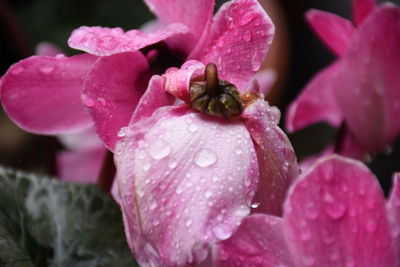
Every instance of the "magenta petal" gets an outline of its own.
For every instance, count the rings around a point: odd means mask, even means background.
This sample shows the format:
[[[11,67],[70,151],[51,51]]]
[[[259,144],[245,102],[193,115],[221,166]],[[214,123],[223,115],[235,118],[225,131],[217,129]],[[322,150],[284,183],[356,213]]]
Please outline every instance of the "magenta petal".
[[[347,51],[350,43],[354,34],[354,28],[352,22],[337,15],[331,13],[318,10],[309,10],[306,16],[307,20],[314,30],[323,41],[339,56],[343,56]]]
[[[102,57],[96,62],[85,83],[85,91],[82,100],[89,110],[95,122],[97,132],[106,145],[110,150],[114,150],[115,142],[120,138],[116,135],[122,127],[127,126],[132,115],[146,87],[146,78],[148,75],[144,72],[148,69],[147,61],[141,53],[137,52],[127,52],[106,57]]]
[[[297,266],[396,266],[396,260],[390,228],[385,207],[385,201],[383,193],[377,180],[367,167],[360,162],[334,155],[324,158],[302,176],[292,188],[285,203],[284,212],[284,232],[286,241]]]
[[[165,24],[176,23],[180,23],[186,26],[190,35],[186,35],[185,39],[181,40],[184,46],[184,51],[188,52],[192,49],[202,36],[208,34],[208,28],[210,25],[212,19],[214,7],[214,0],[172,0],[145,0],[145,2],[149,7],[153,13],[155,13],[161,22]]]
[[[353,17],[356,24],[356,25],[360,25],[364,20],[366,18],[372,13],[376,6],[376,0],[353,0]]]
[[[167,70],[164,76],[166,80],[165,85],[165,90],[176,97],[186,102],[189,102],[189,88],[191,79],[196,77],[203,76],[204,74],[205,65],[198,61],[194,60],[190,60],[185,62],[180,69],[175,68],[171,68]]]
[[[57,156],[57,165],[58,175],[60,179],[66,181],[70,182],[89,183],[96,183],[104,156],[106,151],[105,149],[101,147],[97,149],[93,149],[85,151],[64,151],[60,152]]]
[[[115,161],[117,166],[119,187],[121,195],[129,244],[134,252],[139,263],[143,265],[166,266],[184,266],[200,262],[206,258],[209,244],[229,238],[240,222],[250,212],[250,203],[255,191],[259,175],[256,154],[248,131],[240,121],[232,122],[195,113],[184,105],[179,107],[166,107],[158,109],[152,116],[130,125],[125,139],[118,143],[115,155]]]
[[[166,26],[163,28],[150,33],[146,33],[138,30],[132,30],[125,32],[120,28],[109,28],[96,26],[92,27],[83,26],[73,31],[68,41],[68,45],[72,48],[78,49],[97,56],[103,56],[112,55],[118,53],[139,51],[138,50],[147,46],[161,41],[176,35],[187,33],[188,30],[186,26],[178,23],[174,23]]]
[[[387,209],[388,213],[389,221],[392,227],[392,231],[391,232],[394,239],[396,250],[396,252],[399,256],[400,250],[400,173],[395,173],[393,179],[392,188],[391,192],[390,197],[387,204]]]
[[[287,267],[294,266],[289,252],[283,236],[283,218],[259,214],[254,214],[245,218],[236,233],[230,238],[217,244],[214,253],[214,262],[216,267],[251,266],[283,266]]]
[[[297,178],[299,171],[295,154],[290,142],[284,132],[277,126],[280,114],[278,109],[274,107],[270,107],[264,100],[259,99],[248,107],[245,110],[241,116],[246,127],[250,133],[256,149],[258,161],[260,169],[260,179],[258,189],[255,197],[253,201],[254,212],[263,212],[278,215],[282,215],[282,209],[287,190],[292,181]]]
[[[75,131],[86,128],[93,123],[88,113],[81,104],[81,93],[83,89],[83,82],[93,64],[96,57],[88,55],[78,55],[68,58],[64,56],[60,57],[34,56],[21,61],[12,66],[3,77],[2,84],[1,96],[3,107],[16,124],[28,131],[41,134],[57,134]]]
[[[342,65],[335,78],[331,82],[337,102],[348,125],[357,140],[371,153],[382,149],[396,138],[400,132],[400,106],[399,102],[400,96],[400,75],[398,75],[400,68],[400,8],[394,5],[384,5],[379,8],[363,23],[354,37],[352,45],[347,55],[343,60]]]
[[[218,12],[215,17],[208,40],[202,51],[197,54],[192,54],[189,58],[196,58],[206,64],[212,62],[216,64],[221,78],[234,84],[241,90],[250,80],[255,72],[259,70],[260,66],[264,60],[273,38],[275,29],[273,23],[259,3],[255,0],[239,0],[227,2],[223,5]]]
[[[338,89],[332,87],[332,82],[335,78],[335,76],[341,67],[341,62],[337,62],[326,68],[315,76],[311,82],[306,87],[295,101],[291,103],[287,113],[286,121],[285,122],[287,130],[290,132],[296,131],[315,123],[323,121],[330,123],[333,127],[339,127],[342,121],[341,111],[337,105],[332,91]]]

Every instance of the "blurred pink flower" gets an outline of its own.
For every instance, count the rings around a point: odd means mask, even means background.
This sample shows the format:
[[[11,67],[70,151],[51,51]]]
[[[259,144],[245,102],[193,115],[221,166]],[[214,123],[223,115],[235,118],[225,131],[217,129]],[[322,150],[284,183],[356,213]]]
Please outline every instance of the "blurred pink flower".
[[[280,215],[287,188],[299,173],[293,148],[283,131],[277,126],[280,116],[279,110],[268,105],[262,98],[254,99],[246,107],[240,116],[227,119],[203,114],[196,111],[189,105],[189,84],[194,81],[204,80],[204,64],[197,61],[188,61],[180,69],[170,68],[163,77],[156,76],[152,78],[148,92],[154,92],[151,102],[156,103],[163,97],[162,92],[166,90],[186,102],[178,106],[160,108],[146,118],[133,116],[129,127],[122,129],[121,135],[125,138],[118,142],[115,157],[117,176],[121,197],[126,233],[130,246],[140,264],[152,266],[188,266],[203,261],[208,254],[209,246],[219,241],[229,238],[240,224],[242,219],[250,213],[250,206],[254,207],[253,212],[263,212]],[[258,88],[237,87],[242,94],[257,93]],[[150,101],[141,102],[137,109],[143,112]],[[225,76],[228,82],[235,72],[229,72]]]
[[[376,178],[361,162],[335,155],[331,155],[320,160],[293,184],[285,201],[283,218],[260,214],[256,214],[246,217],[237,232],[229,239],[218,243],[213,252],[216,266],[327,266],[383,266],[387,267],[398,266],[399,262],[400,220],[400,175],[396,174],[394,178],[394,185],[389,200],[385,203],[384,195]]]
[[[307,19],[315,31],[320,37],[337,55],[339,59],[316,75],[290,107],[286,119],[286,126],[289,131],[295,131],[317,122],[324,121],[335,127],[340,127],[344,130],[342,134],[342,143],[335,151],[356,158],[360,158],[368,152],[378,152],[382,150],[394,140],[400,132],[400,78],[398,74],[400,69],[400,8],[396,5],[387,3],[376,7],[374,0],[355,0],[353,3],[355,24],[334,14],[316,10],[312,10],[307,13]]]

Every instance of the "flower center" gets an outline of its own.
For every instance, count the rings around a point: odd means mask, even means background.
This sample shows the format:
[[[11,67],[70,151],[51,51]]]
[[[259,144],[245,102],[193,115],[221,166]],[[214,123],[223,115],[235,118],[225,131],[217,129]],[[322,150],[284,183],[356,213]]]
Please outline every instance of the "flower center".
[[[236,86],[224,80],[219,80],[217,68],[213,62],[206,65],[204,77],[206,81],[196,82],[191,82],[190,87],[190,99],[191,107],[202,113],[219,117],[228,118],[242,114],[243,109],[243,104]]]

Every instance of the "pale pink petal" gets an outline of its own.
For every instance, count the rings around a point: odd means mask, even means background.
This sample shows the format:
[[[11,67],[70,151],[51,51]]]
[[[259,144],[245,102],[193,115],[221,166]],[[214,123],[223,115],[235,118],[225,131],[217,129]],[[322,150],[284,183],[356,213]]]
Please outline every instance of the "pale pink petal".
[[[101,58],[96,62],[85,83],[85,90],[82,99],[83,103],[89,110],[95,122],[97,132],[106,145],[110,150],[114,149],[115,143],[119,138],[117,134],[121,128],[127,126],[135,108],[146,88],[146,81],[149,77],[146,71],[148,67],[147,62],[143,55],[138,52],[127,52]]]
[[[396,252],[399,256],[400,250],[400,173],[396,173],[395,175],[394,173],[392,187],[389,199],[387,205],[387,209],[388,213],[389,221],[392,227],[391,230],[392,235],[395,243]]]
[[[62,53],[61,49],[57,46],[49,42],[41,42],[36,46],[35,53],[36,55],[47,56],[55,56]]]
[[[284,206],[284,233],[286,242],[297,266],[383,266],[387,267],[397,266],[389,223],[387,218],[384,195],[376,178],[361,162],[335,155],[331,155],[322,159],[297,180],[296,184],[291,188]]]
[[[190,35],[185,35],[184,39],[180,40],[180,45],[185,52],[189,52],[197,43],[201,39],[202,35],[206,35],[212,19],[214,8],[214,0],[176,0],[172,1],[170,0],[145,0],[145,2],[149,7],[152,12],[156,14],[160,21],[165,24],[176,23],[180,23],[187,26]]]
[[[83,90],[83,82],[92,66],[96,57],[88,55],[78,55],[69,58],[65,57],[60,57],[34,56],[21,61],[12,66],[3,77],[3,81],[1,93],[2,104],[5,110],[15,123],[25,130],[35,133],[44,134],[58,134],[77,131],[88,127],[93,123],[88,113],[81,104],[81,94]]]
[[[94,55],[101,56],[114,55],[112,54],[127,52],[133,52],[150,45],[164,40],[176,35],[187,33],[188,29],[186,26],[178,23],[174,23],[166,26],[164,28],[148,33],[137,30],[132,30],[125,32],[120,28],[109,28],[96,26],[94,27],[83,26],[73,31],[68,41],[68,45],[72,48],[78,49]]]
[[[379,8],[362,24],[354,38],[352,45],[331,85],[339,107],[351,131],[359,142],[370,152],[375,152],[382,149],[396,138],[400,132],[400,77],[399,73],[400,69],[400,8],[394,5],[384,5]]]
[[[320,38],[326,43],[329,48],[339,56],[344,56],[347,51],[350,44],[355,31],[352,22],[337,15],[331,13],[318,10],[311,10],[307,12],[306,17],[308,22]]]
[[[96,183],[98,178],[99,173],[106,150],[107,149],[101,148],[83,151],[63,151],[57,154],[57,165],[58,175],[60,179],[68,182],[91,183]]]
[[[62,143],[63,146],[69,150],[76,151],[85,151],[103,147],[103,144],[96,132],[94,127],[90,127],[90,128],[80,131],[72,133],[59,135],[57,136],[58,140]]]
[[[376,0],[353,0],[353,17],[356,24],[359,25],[374,11],[376,4]]]
[[[205,65],[198,61],[194,60],[190,60],[185,62],[180,69],[175,68],[171,68],[167,70],[164,76],[166,80],[165,85],[165,90],[176,97],[186,102],[189,102],[189,91],[190,81],[195,78],[204,76]]]
[[[270,90],[275,82],[277,78],[277,73],[275,70],[271,69],[265,69],[267,70],[262,70],[260,71],[255,74],[253,79],[257,81],[259,85],[259,93],[261,93],[265,96],[267,96],[269,94]]]
[[[226,80],[234,84],[241,90],[250,80],[259,69],[265,57],[273,39],[275,29],[274,25],[257,0],[238,0],[225,3],[220,9],[216,15],[206,44],[201,51],[197,53],[193,52],[189,57],[198,59],[205,64],[212,62],[217,65],[221,79]]]
[[[291,104],[288,109],[285,123],[286,129],[290,132],[296,131],[318,122],[325,121],[335,127],[339,127],[343,119],[339,108],[337,105],[332,91],[337,89],[332,86],[334,80],[337,73],[341,68],[341,62],[337,62],[326,68],[316,75],[297,98]]]
[[[236,233],[230,238],[217,244],[214,253],[214,266],[219,267],[256,267],[283,266],[287,267],[294,266],[289,252],[283,236],[282,226],[283,222],[282,218],[273,216],[258,214],[254,214],[245,218]]]
[[[252,138],[256,149],[258,161],[260,169],[260,179],[258,189],[252,205],[254,209],[253,212],[262,212],[281,216],[284,201],[288,187],[299,174],[296,156],[290,142],[285,134],[277,125],[279,121],[280,114],[278,109],[274,107],[270,107],[264,100],[259,99],[245,109],[241,117]]]
[[[255,192],[259,175],[256,154],[248,131],[240,121],[230,121],[204,115],[190,110],[185,104],[179,107],[166,107],[158,109],[152,116],[130,125],[125,139],[118,143],[115,155],[115,160],[118,172],[118,180],[129,243],[139,263],[143,265],[166,266],[184,266],[200,262],[206,258],[209,244],[229,238],[245,216],[249,214],[251,201]]]

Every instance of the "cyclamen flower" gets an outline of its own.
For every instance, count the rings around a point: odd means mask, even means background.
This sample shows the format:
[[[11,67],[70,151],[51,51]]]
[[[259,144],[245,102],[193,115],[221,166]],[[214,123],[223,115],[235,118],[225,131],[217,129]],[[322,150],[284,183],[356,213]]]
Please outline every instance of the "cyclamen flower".
[[[164,77],[166,82],[151,83],[154,87],[147,89],[154,92],[166,90],[186,102],[179,106],[161,107],[150,116],[137,120],[134,115],[128,128],[123,129],[124,139],[118,142],[115,157],[121,202],[128,242],[139,263],[145,266],[189,266],[205,260],[210,246],[221,240],[228,239],[240,224],[242,219],[250,213],[250,204],[254,204],[254,211],[280,215],[282,205],[288,186],[298,173],[295,154],[287,137],[277,125],[280,115],[278,110],[269,106],[263,99],[255,97],[258,93],[229,84],[229,73],[226,81],[218,81],[215,66],[203,64],[197,61],[188,61],[179,69],[170,69]],[[238,103],[242,99],[248,101],[240,116]],[[152,102],[160,102],[163,95],[154,93]],[[204,85],[208,92],[201,94],[197,91]],[[241,93],[241,99],[236,96],[235,89]],[[146,109],[140,102],[138,110]]]
[[[340,57],[333,64],[320,72],[307,86],[299,97],[291,104],[287,117],[286,124],[288,131],[295,131],[317,122],[324,121],[335,127],[340,127],[344,130],[342,144],[336,151],[353,157],[361,157],[369,152],[380,152],[400,134],[400,78],[399,74],[400,68],[400,8],[392,4],[385,4],[375,7],[375,1],[371,0],[353,1],[355,25],[349,21],[333,14],[316,10],[309,11],[306,18],[319,36]]]
[[[335,155],[331,155],[322,159],[298,179],[289,191],[284,207],[284,214],[283,218],[259,214],[255,214],[245,218],[238,231],[229,239],[218,244],[214,252],[215,266],[327,266],[383,266],[387,267],[398,266],[400,260],[399,255],[400,227],[400,175],[396,173],[391,195],[387,203],[376,177],[361,162]]]
[[[231,81],[241,87],[243,82],[247,82],[259,68],[272,39],[274,28],[272,23],[256,0],[236,0],[225,4],[213,19],[214,0],[199,1],[195,0],[164,1],[146,0],[150,8],[160,19],[146,27],[145,31],[133,30],[125,32],[121,28],[82,27],[74,31],[69,40],[69,46],[89,53],[68,57],[58,56],[54,57],[36,56],[23,60],[12,66],[4,76],[1,93],[2,104],[9,115],[18,125],[28,131],[41,134],[62,134],[79,131],[95,125],[98,134],[108,148],[113,151],[116,140],[120,139],[117,134],[121,127],[127,126],[137,104],[146,90],[152,74],[162,74],[168,67],[179,66],[187,59],[198,59],[204,63],[215,62],[218,66],[222,78],[231,71]],[[169,98],[163,105],[173,104],[174,98]]]

